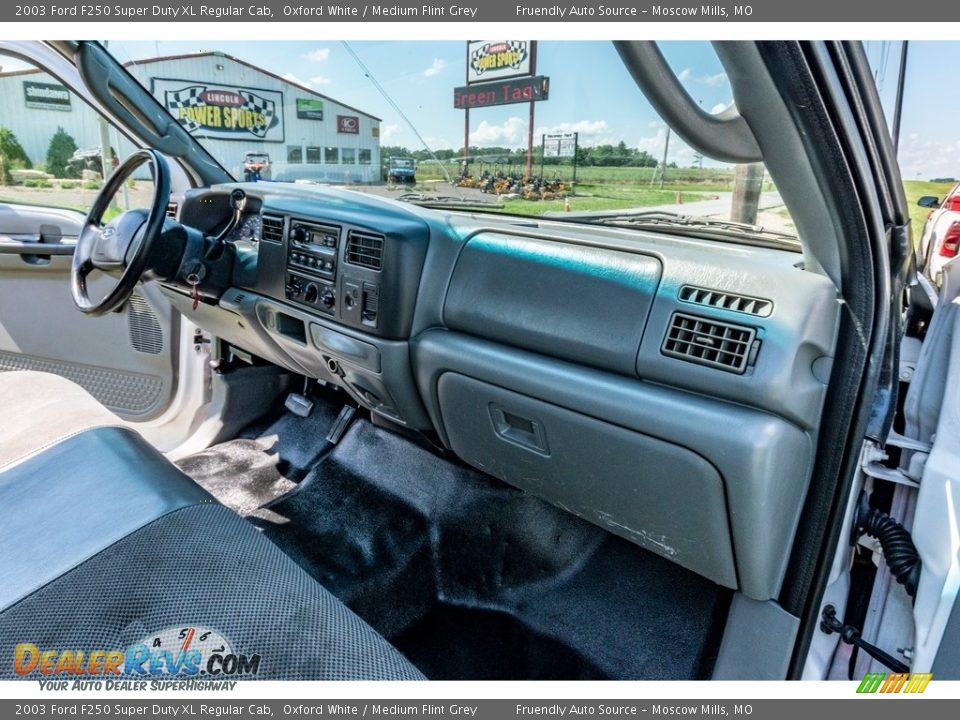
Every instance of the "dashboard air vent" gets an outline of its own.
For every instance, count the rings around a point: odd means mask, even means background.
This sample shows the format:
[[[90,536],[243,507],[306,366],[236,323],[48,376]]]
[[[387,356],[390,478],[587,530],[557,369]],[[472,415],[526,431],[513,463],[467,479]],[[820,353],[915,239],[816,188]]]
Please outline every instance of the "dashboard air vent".
[[[278,243],[282,243],[283,239],[283,235],[284,221],[282,217],[267,215],[263,215],[261,223],[261,240],[268,242]]]
[[[178,203],[175,201],[171,201],[167,203],[166,212],[167,216],[175,219],[177,215],[178,209]]]
[[[767,317],[772,313],[773,303],[769,300],[685,285],[680,288],[679,296],[680,300],[691,303],[739,312],[761,317]]]
[[[681,313],[674,313],[660,351],[665,355],[734,373],[741,374],[754,362],[759,345],[754,329]]]
[[[346,262],[377,271],[381,270],[384,238],[380,236],[351,230],[348,234],[345,255]]]

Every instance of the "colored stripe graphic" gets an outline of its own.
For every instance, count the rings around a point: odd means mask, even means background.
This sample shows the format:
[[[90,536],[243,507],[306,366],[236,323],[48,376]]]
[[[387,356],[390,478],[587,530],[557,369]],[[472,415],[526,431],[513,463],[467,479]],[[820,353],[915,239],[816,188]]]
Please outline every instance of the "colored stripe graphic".
[[[863,678],[856,692],[863,694],[881,693],[886,694],[907,693],[916,694],[923,693],[932,678],[932,673],[916,673],[912,674],[904,673],[867,673]]]
[[[862,680],[860,685],[857,690],[857,693],[873,693],[877,692],[886,675],[883,673],[867,673]]]

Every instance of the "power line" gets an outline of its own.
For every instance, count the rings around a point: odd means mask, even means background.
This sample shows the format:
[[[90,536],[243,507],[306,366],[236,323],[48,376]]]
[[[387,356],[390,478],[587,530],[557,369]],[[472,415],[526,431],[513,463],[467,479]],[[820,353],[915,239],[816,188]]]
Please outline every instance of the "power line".
[[[381,95],[408,126],[435,162],[440,166],[447,181],[454,187],[452,179],[446,169],[414,125],[362,61],[347,41],[342,41],[343,46],[356,62],[362,71]],[[457,191],[462,201],[466,198],[459,189]]]

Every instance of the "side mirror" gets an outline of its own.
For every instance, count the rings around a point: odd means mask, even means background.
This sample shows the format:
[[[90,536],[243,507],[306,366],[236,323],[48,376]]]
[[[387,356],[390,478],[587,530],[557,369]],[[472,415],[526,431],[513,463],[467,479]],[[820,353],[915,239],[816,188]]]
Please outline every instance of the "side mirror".
[[[940,207],[940,203],[938,198],[934,196],[923,196],[918,199],[917,204],[918,206],[926,208],[936,209]]]

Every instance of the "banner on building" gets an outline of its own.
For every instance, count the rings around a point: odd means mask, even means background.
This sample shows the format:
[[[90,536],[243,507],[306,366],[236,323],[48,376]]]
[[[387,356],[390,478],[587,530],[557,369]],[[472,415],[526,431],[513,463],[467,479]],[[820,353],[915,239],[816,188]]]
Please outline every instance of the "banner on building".
[[[253,137],[263,141],[283,142],[284,138],[283,107],[283,92],[269,90],[172,79],[152,78],[152,93],[177,120],[195,137],[235,140],[248,140]]]
[[[296,98],[297,119],[302,119],[323,121],[323,116],[324,105],[322,100],[314,98]]]
[[[337,133],[355,134],[359,134],[359,116],[341,115],[337,115]]]
[[[23,85],[26,107],[37,109],[47,109],[68,111],[72,109],[70,92],[65,86],[58,84],[24,81]]]

